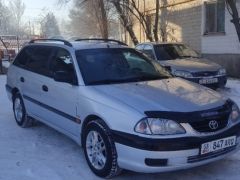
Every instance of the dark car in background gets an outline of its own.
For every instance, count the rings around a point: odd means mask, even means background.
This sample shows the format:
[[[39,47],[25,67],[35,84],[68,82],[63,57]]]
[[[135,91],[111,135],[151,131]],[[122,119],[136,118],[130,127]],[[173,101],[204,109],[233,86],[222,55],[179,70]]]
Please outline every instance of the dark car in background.
[[[217,64],[208,60],[204,59],[195,51],[183,44],[179,43],[143,43],[136,46],[136,49],[142,52],[152,59],[156,59],[159,63],[170,71],[172,75],[183,78],[196,83],[215,89],[224,87],[227,82],[227,76],[226,71],[224,68]]]

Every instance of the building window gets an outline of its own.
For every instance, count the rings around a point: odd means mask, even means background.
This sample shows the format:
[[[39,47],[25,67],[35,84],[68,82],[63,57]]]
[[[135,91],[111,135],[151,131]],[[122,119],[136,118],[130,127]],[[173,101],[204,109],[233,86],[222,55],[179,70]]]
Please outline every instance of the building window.
[[[216,0],[218,1],[213,1],[205,2],[205,34],[218,33],[225,33],[225,1],[223,0]]]

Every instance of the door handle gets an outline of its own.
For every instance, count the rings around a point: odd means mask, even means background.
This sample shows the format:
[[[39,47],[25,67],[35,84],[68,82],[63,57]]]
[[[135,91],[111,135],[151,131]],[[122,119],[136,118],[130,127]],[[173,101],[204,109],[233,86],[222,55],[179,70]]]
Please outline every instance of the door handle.
[[[48,92],[48,87],[45,85],[43,85],[42,88],[43,91]]]
[[[26,80],[22,77],[21,76],[20,81],[24,83],[25,81]]]

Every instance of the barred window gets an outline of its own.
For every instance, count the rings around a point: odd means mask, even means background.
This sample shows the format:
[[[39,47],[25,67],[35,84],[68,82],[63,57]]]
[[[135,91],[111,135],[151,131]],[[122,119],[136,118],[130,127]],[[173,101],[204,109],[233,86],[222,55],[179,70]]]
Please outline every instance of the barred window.
[[[223,0],[216,0],[218,1],[213,1],[205,2],[205,34],[218,33],[224,33],[225,31],[225,1]]]

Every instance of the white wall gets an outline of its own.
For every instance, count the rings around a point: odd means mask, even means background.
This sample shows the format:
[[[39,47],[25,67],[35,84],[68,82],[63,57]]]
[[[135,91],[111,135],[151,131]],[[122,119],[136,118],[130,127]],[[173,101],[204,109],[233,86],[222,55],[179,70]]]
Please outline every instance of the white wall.
[[[202,46],[202,53],[207,54],[240,54],[240,43],[238,40],[237,34],[234,25],[229,21],[232,19],[229,13],[226,8],[225,23],[225,28],[226,34],[224,35],[211,35],[205,36],[203,35],[204,29],[205,16],[204,9],[204,3],[203,3],[202,10],[202,36],[201,40]],[[240,12],[240,2],[237,3],[237,4],[239,12]],[[203,0],[203,2],[206,1],[207,0]]]

